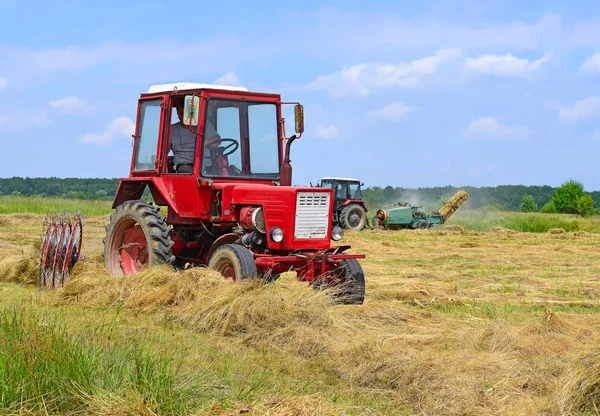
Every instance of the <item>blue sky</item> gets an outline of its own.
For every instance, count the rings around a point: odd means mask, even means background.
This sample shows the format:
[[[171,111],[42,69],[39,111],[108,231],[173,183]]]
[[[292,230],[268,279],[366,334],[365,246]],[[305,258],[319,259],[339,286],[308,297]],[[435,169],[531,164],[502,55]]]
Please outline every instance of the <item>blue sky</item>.
[[[205,2],[111,1],[95,2],[79,1],[29,2],[0,0],[0,136],[4,156],[0,176],[126,177],[131,157],[131,134],[138,96],[151,85],[183,81],[238,84],[253,90],[281,93],[286,101],[300,101],[305,105],[306,134],[291,147],[295,184],[307,184],[325,176],[358,176],[366,185],[414,187],[517,184],[557,186],[571,177],[584,183],[587,190],[600,190],[597,162],[600,145],[600,3],[596,1],[486,1],[434,1],[430,2],[370,1],[306,1],[295,3],[267,2]]]

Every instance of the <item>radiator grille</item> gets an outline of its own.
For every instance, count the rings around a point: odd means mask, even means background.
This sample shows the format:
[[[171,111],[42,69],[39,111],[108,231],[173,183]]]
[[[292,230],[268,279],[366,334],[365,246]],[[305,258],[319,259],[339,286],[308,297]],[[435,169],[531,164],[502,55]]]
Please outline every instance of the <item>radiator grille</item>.
[[[295,239],[327,238],[328,234],[328,229],[330,210],[330,194],[327,192],[298,192],[296,204],[295,229],[294,236]]]

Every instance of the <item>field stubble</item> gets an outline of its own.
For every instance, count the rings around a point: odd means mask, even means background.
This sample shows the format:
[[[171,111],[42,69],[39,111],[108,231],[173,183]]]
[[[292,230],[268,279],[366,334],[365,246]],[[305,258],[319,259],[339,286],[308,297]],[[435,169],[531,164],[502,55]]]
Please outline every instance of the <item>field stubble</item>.
[[[286,276],[274,284],[230,284],[203,267],[180,272],[161,266],[129,278],[110,278],[103,269],[100,254],[105,217],[90,217],[84,222],[84,261],[77,266],[72,280],[62,289],[49,293],[7,284],[2,288],[15,299],[4,298],[2,308],[26,299],[41,310],[64,311],[67,326],[119,309],[118,327],[124,340],[138,328],[151,328],[162,336],[154,339],[157,350],[171,354],[198,341],[198,351],[187,350],[180,377],[189,376],[193,369],[211,367],[208,348],[232,368],[221,392],[194,404],[199,414],[393,414],[454,415],[587,414],[600,406],[599,318],[600,304],[598,235],[585,233],[516,233],[500,227],[491,232],[435,230],[401,231],[370,230],[346,235],[344,242],[353,245],[353,251],[368,254],[362,263],[367,277],[367,300],[363,306],[335,306],[328,297]],[[27,282],[35,275],[35,244],[41,233],[41,215],[0,216],[3,223],[0,248],[0,277],[5,281]],[[86,404],[96,414],[110,414],[124,404],[106,399],[102,406]],[[239,394],[239,384],[258,371],[261,375],[248,394]],[[160,413],[164,407],[155,405],[152,411]],[[170,408],[162,414],[178,413]]]

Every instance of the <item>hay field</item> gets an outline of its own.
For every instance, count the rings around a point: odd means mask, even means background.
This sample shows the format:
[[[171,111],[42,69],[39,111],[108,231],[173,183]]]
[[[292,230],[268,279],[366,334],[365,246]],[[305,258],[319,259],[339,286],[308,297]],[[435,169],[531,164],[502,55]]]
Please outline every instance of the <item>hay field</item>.
[[[35,274],[35,246],[40,237],[42,216],[33,214],[0,215],[0,221],[0,294],[0,372],[22,382],[22,388],[8,391],[7,383],[1,384],[0,405],[15,414],[183,414],[322,415],[326,414],[471,415],[597,415],[600,408],[600,235],[583,232],[518,233],[499,227],[487,232],[452,231],[452,227],[420,231],[393,231],[371,230],[347,234],[343,241],[368,256],[362,263],[367,278],[367,296],[364,306],[335,306],[326,296],[286,276],[274,284],[230,284],[202,267],[180,272],[167,267],[153,268],[133,278],[110,278],[103,270],[100,255],[106,217],[86,217],[84,224],[84,261],[76,267],[73,279],[62,289],[50,293],[26,284]],[[30,343],[7,343],[19,324],[36,340],[57,322],[59,326],[44,345],[65,338],[71,348],[89,361],[68,361],[54,369],[51,392],[40,382],[29,390],[25,381],[45,380],[45,373],[30,375],[39,367],[24,358],[21,372],[8,371],[7,347],[15,357]],[[122,375],[118,384],[101,372],[83,375],[74,368],[98,366],[114,356],[113,373]],[[37,348],[39,356],[53,355],[52,349]],[[145,355],[127,347],[144,344]],[[16,310],[23,315],[10,321]]]

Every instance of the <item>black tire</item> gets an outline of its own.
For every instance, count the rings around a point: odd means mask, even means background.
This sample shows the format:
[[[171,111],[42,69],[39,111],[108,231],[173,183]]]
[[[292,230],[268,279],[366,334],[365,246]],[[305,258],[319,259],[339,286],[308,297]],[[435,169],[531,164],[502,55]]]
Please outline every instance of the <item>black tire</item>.
[[[114,276],[133,274],[150,265],[173,264],[176,258],[172,254],[172,247],[174,243],[168,238],[172,227],[166,225],[166,218],[159,214],[159,208],[140,200],[131,200],[119,205],[110,217],[110,222],[106,227],[106,236],[103,240],[104,246],[103,254],[105,261],[105,265],[109,273]],[[138,249],[137,258],[139,268],[124,260],[126,253],[131,259],[132,247]],[[123,244],[126,237],[126,233],[140,236],[139,242]],[[144,246],[144,238],[140,238],[145,236],[145,249]]]
[[[356,231],[359,231],[365,228],[367,221],[366,211],[361,205],[357,204],[350,204],[343,208],[340,214],[340,222],[343,228]]]
[[[419,220],[415,225],[415,229],[428,229],[429,227],[429,223],[425,220]]]
[[[363,304],[365,296],[365,279],[363,270],[359,262],[355,259],[343,259],[341,266],[337,269],[332,271],[324,278],[320,278],[315,281],[312,286],[316,289],[332,288],[334,297],[342,304]]]
[[[208,263],[208,267],[222,274],[227,280],[237,281],[249,279],[253,279],[257,277],[257,267],[252,252],[242,245],[234,244],[224,244],[213,253]]]

